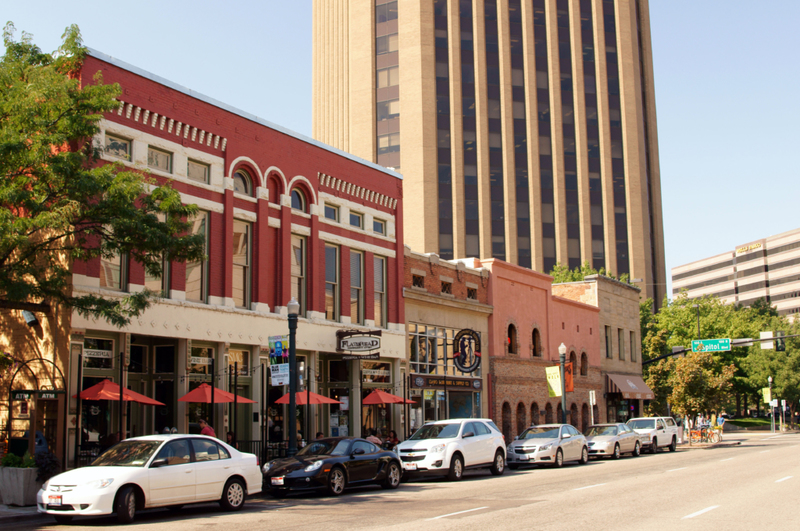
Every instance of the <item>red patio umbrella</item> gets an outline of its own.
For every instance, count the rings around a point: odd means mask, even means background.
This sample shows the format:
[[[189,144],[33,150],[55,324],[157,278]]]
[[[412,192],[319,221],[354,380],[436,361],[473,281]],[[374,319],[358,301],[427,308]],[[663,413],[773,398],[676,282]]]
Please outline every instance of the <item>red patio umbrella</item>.
[[[296,401],[296,405],[305,405],[307,402],[307,395],[310,395],[310,404],[341,404],[342,402],[324,396],[313,392],[300,391],[295,394]],[[287,394],[276,400],[276,404],[290,404],[290,394]]]
[[[198,403],[212,403],[212,387],[206,383],[202,384],[182,397],[178,399],[178,401]],[[234,402],[234,394],[217,388],[214,388],[214,403],[230,403]],[[244,404],[248,403],[252,404],[257,402],[238,395],[235,402]]]
[[[387,404],[397,403],[410,404],[416,403],[412,400],[405,399],[399,396],[391,394],[381,390],[377,389],[372,391],[369,395],[362,400],[362,405]]]
[[[109,379],[106,379],[80,392],[80,398],[84,400],[105,400],[120,401],[120,386]],[[147,405],[157,405],[164,406],[165,404],[125,388],[123,391],[123,401],[132,401]],[[79,395],[73,395],[74,398]]]

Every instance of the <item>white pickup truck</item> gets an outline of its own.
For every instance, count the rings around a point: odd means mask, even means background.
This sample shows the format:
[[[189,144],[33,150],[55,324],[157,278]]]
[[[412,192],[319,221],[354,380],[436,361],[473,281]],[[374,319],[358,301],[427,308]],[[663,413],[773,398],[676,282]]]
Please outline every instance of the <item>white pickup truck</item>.
[[[678,425],[672,417],[647,417],[643,418],[635,418],[627,421],[627,425],[632,429],[639,434],[643,448],[649,449],[650,453],[656,453],[659,448],[668,448],[672,452],[676,451],[677,447],[678,433]]]

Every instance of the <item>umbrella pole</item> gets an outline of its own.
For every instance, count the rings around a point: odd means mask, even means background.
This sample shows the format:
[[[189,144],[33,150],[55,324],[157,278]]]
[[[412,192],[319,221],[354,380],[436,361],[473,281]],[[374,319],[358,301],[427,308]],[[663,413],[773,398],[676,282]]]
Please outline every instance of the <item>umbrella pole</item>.
[[[215,360],[212,356],[211,363],[211,373],[212,377],[211,388],[211,394],[210,417],[211,424],[212,429],[215,429],[215,425],[214,421],[215,415],[215,376],[216,378],[215,369]]]
[[[238,395],[238,360],[234,364],[234,395],[233,418],[233,429],[234,437],[236,437],[238,424]]]
[[[83,373],[83,354],[78,354],[78,364],[76,388],[77,389],[76,412],[77,423],[76,424],[75,448],[74,465],[74,469],[79,467],[80,448],[82,435],[82,411],[81,394],[83,387],[82,381]]]
[[[120,351],[119,362],[120,366],[119,379],[120,394],[119,401],[120,399],[119,408],[119,435],[118,442],[124,438],[123,433],[123,409],[124,405],[123,394],[124,390],[123,383],[124,359],[123,360],[124,353]]]

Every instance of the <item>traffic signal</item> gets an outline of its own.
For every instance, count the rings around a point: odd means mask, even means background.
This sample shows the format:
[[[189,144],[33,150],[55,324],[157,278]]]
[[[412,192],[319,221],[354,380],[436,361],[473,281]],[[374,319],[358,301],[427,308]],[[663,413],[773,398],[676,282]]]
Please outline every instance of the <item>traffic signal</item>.
[[[786,347],[785,346],[785,340],[781,337],[785,335],[785,332],[781,331],[777,331],[776,334],[776,351],[781,352],[785,352]]]

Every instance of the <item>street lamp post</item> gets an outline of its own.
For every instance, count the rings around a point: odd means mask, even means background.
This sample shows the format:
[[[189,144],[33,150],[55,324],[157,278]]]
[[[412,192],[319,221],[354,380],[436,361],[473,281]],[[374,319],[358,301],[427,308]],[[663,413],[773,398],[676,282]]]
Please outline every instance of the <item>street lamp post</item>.
[[[558,348],[560,364],[561,395],[562,411],[562,423],[566,424],[567,415],[566,410],[566,398],[565,375],[565,367],[566,355],[567,347],[563,342]]]
[[[289,433],[287,454],[291,457],[297,453],[296,399],[297,385],[296,341],[296,334],[298,315],[300,309],[300,305],[297,300],[293,297],[287,305],[288,313],[289,337],[289,372],[290,374],[289,387],[290,398],[289,403],[289,423],[288,427]]]
[[[774,413],[774,409],[772,405],[772,395],[771,391],[773,379],[771,375],[768,378],[769,390],[770,408],[771,428],[771,432],[775,434]]]

